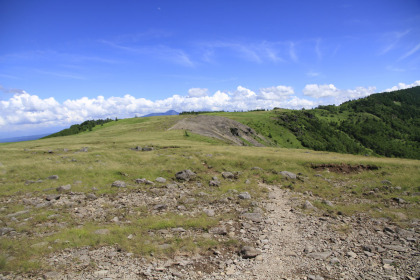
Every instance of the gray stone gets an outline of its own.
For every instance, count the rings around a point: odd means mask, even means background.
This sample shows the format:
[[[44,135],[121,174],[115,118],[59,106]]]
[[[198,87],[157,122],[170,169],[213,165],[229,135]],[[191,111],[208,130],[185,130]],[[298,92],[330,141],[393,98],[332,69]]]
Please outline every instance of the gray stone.
[[[176,179],[182,181],[189,181],[195,178],[196,177],[196,173],[192,172],[192,171],[188,169],[179,172],[175,174]]]
[[[95,194],[91,193],[90,193],[86,195],[86,199],[95,200],[97,199],[97,196]]]
[[[209,186],[213,186],[217,187],[220,186],[220,181],[216,180],[210,180],[209,185]]]
[[[59,179],[59,176],[57,175],[52,175],[47,178],[53,180]]]
[[[166,181],[166,179],[162,177],[159,177],[155,179],[156,182],[161,183],[165,183]]]
[[[385,248],[399,252],[406,252],[407,250],[407,249],[399,245],[383,245],[384,248],[385,246]]]
[[[324,278],[318,275],[308,275],[308,280],[324,280]]]
[[[304,209],[315,209],[317,208],[313,206],[311,202],[307,201],[306,200],[303,206]]]
[[[65,185],[64,185],[56,188],[57,191],[60,192],[67,192],[71,190],[71,185],[69,184]]]
[[[210,227],[209,232],[213,234],[223,235],[227,235],[227,230],[225,226],[218,226],[216,227],[211,228]]]
[[[80,152],[88,152],[88,147],[82,147],[84,148],[80,149]]]
[[[124,181],[116,180],[118,181],[114,181],[111,186],[112,187],[120,188],[124,188],[126,187],[126,183]]]
[[[259,213],[245,213],[241,215],[241,217],[254,222],[262,222],[263,218],[263,216]]]
[[[163,204],[158,204],[153,207],[154,210],[159,210],[157,211],[163,210],[167,208],[167,205]]]
[[[393,184],[388,180],[383,180],[380,182],[384,185],[386,185],[390,186]]]
[[[317,252],[309,253],[307,256],[312,258],[320,260],[324,260],[328,258],[332,253],[331,251],[327,251],[323,252]]]
[[[240,252],[243,258],[246,259],[254,258],[261,254],[261,251],[250,246],[243,246]]]
[[[239,194],[238,197],[238,198],[246,200],[251,199],[251,195],[247,192],[243,192]]]
[[[322,200],[322,203],[330,207],[333,207],[334,206],[332,202],[327,200]]]
[[[142,151],[151,151],[155,149],[152,147],[144,147],[143,146]]]
[[[45,198],[48,202],[49,201],[59,200],[61,196],[57,194],[51,194],[53,195],[49,195]]]
[[[251,180],[247,179],[245,182],[245,184],[251,184]]]
[[[297,177],[297,175],[291,172],[287,171],[281,171],[280,174],[287,178],[294,179],[298,178]]]
[[[229,172],[222,172],[222,177],[225,179],[234,179],[235,177],[233,173]]]
[[[203,211],[207,216],[211,217],[215,216],[215,211],[212,209],[204,209]]]
[[[340,260],[339,259],[334,257],[335,258],[331,258],[330,263],[333,264],[339,264],[340,262]]]
[[[346,255],[351,258],[357,258],[357,254],[351,251],[349,251],[349,253],[348,251]]]
[[[0,228],[0,236],[6,235],[7,234],[13,231],[15,231],[15,229],[8,227],[2,227],[4,228]]]

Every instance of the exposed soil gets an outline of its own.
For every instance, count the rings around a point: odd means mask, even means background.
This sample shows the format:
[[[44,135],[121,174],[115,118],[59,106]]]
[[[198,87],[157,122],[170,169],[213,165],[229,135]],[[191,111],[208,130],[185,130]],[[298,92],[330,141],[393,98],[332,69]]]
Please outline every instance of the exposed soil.
[[[182,119],[169,129],[170,130],[174,129],[191,131],[193,133],[226,141],[237,145],[244,146],[250,144],[254,146],[265,146],[261,143],[269,143],[266,139],[260,135],[257,134],[255,130],[245,125],[233,120],[227,118],[216,116],[199,115]]]
[[[331,172],[342,173],[342,174],[357,173],[362,171],[377,170],[379,169],[379,167],[374,165],[353,165],[347,164],[341,163],[343,164],[312,164],[311,167],[317,171],[328,170]]]

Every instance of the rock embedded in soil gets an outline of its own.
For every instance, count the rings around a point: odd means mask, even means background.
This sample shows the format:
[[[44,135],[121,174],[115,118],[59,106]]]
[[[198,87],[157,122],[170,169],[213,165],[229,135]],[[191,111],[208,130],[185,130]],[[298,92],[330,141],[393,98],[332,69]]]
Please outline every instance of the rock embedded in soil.
[[[111,186],[112,187],[120,188],[124,188],[126,187],[126,183],[124,181],[116,180],[118,181],[114,181]]]
[[[155,179],[156,182],[161,183],[166,183],[166,179],[162,177],[159,177]]]
[[[51,180],[55,180],[59,179],[59,176],[58,175],[52,175],[47,178]]]
[[[229,172],[222,172],[222,177],[225,179],[234,179],[235,177],[233,173]]]
[[[244,200],[248,200],[251,199],[251,195],[247,192],[243,192],[239,194],[238,197],[239,198]]]
[[[261,251],[250,246],[243,246],[240,252],[243,258],[247,259],[254,258],[261,254]]]
[[[175,176],[177,180],[182,181],[189,181],[196,178],[196,173],[192,172],[192,171],[188,169],[176,173]]]
[[[69,184],[65,185],[64,185],[56,188],[57,191],[60,192],[66,192],[71,190],[71,185]]]
[[[287,178],[294,179],[298,178],[297,177],[297,175],[291,172],[287,171],[281,171],[280,174]]]
[[[312,204],[311,202],[307,201],[306,200],[303,206],[304,209],[315,209],[315,208]]]

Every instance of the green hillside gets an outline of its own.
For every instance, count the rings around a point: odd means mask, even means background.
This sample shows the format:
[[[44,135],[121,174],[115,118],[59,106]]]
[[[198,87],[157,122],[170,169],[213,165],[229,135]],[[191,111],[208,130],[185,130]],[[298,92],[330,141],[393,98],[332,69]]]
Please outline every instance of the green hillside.
[[[225,116],[246,124],[273,141],[273,145],[288,148],[307,148],[319,151],[327,151],[343,153],[377,155],[389,157],[398,157],[420,159],[420,87],[417,87],[398,91],[376,94],[357,100],[349,101],[339,106],[323,106],[310,110],[292,110],[278,109],[270,111],[261,111],[241,113],[217,113],[217,115]]]

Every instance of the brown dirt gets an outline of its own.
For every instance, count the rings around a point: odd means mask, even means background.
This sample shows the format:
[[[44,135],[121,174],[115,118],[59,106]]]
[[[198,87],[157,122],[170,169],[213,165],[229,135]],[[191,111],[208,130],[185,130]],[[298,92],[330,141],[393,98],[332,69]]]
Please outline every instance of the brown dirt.
[[[331,172],[346,174],[353,173],[357,173],[362,171],[377,170],[379,169],[379,167],[374,165],[353,165],[347,164],[341,163],[343,164],[312,164],[311,167],[317,171],[328,170]]]
[[[233,120],[227,118],[216,116],[199,115],[182,119],[169,129],[185,130],[201,135],[218,139],[242,146],[249,145],[249,143],[254,146],[265,146],[261,143],[268,143],[268,141],[263,137],[257,134],[255,130],[245,125]]]

